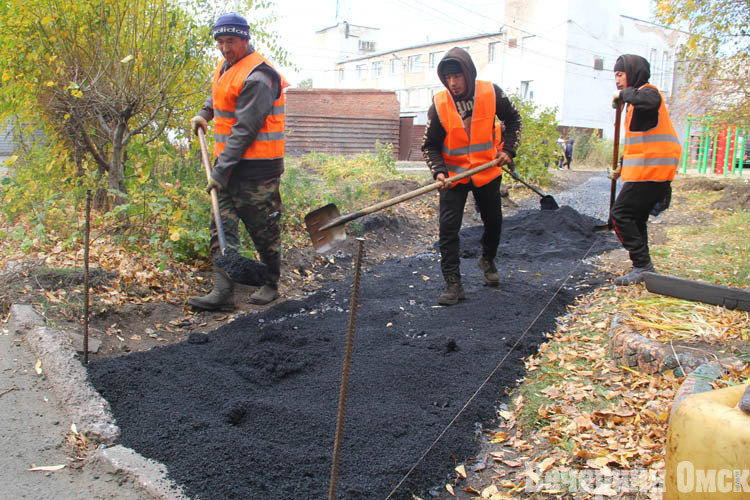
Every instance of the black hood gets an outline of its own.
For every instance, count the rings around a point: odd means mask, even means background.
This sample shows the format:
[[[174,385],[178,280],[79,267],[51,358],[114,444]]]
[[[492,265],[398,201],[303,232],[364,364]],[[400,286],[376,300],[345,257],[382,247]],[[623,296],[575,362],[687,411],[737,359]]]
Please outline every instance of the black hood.
[[[627,78],[627,87],[639,88],[648,82],[650,77],[650,64],[646,59],[640,56],[631,54],[626,54],[620,56],[614,66],[623,65]]]
[[[439,63],[437,69],[439,78],[445,87],[448,88],[443,73],[442,69],[447,61],[453,61],[459,64],[461,68],[467,84],[467,90],[465,94],[461,96],[456,96],[457,99],[465,99],[474,95],[474,89],[477,73],[476,68],[468,52],[458,47],[454,47],[446,53]]]

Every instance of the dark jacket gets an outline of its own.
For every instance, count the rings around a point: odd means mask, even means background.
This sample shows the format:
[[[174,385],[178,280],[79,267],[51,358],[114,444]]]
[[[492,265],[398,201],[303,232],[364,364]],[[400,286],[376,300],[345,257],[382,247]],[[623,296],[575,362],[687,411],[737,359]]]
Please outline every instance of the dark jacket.
[[[428,110],[426,127],[422,148],[424,158],[434,178],[440,173],[448,176],[448,170],[444,163],[442,155],[443,142],[446,137],[446,132],[439,119],[434,102]],[[459,63],[463,71],[467,86],[465,94],[454,98],[458,112],[462,119],[472,116],[474,100],[474,89],[477,72],[474,64],[468,52],[455,46],[447,52],[438,65],[438,74],[442,83],[447,87],[441,68],[449,61],[454,61]],[[503,139],[504,143],[503,149],[511,158],[515,157],[521,134],[521,116],[511,102],[499,87],[493,85],[495,91],[496,109],[496,116],[504,124]]]
[[[273,102],[281,96],[281,80],[279,74],[266,64],[262,64],[249,74],[244,83],[236,102],[235,114],[237,121],[223,151],[215,161],[212,176],[226,188],[230,177],[241,179],[261,180],[280,176],[284,170],[284,159],[262,160],[248,160],[241,157],[257,136],[267,116],[273,108]],[[199,114],[209,121],[214,117],[212,94],[206,100]],[[222,69],[222,73],[232,66],[225,61]],[[255,51],[251,44],[246,55]]]
[[[620,92],[620,97],[622,101],[634,107],[633,116],[631,121],[630,130],[636,132],[648,131],[658,124],[659,110],[661,103],[661,95],[656,89],[649,87],[639,90],[640,87],[647,83],[650,77],[650,66],[647,60],[640,56],[627,54],[619,57],[624,62],[625,72],[627,76],[627,87]]]

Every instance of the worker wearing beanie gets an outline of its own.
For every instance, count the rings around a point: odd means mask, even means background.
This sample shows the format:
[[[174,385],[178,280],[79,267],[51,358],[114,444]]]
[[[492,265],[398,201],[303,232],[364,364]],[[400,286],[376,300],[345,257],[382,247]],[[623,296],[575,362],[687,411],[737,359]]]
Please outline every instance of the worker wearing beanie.
[[[498,158],[500,165],[510,165],[518,146],[521,128],[521,116],[500,88],[489,82],[476,79],[477,71],[469,53],[456,46],[448,51],[438,65],[438,75],[446,89],[436,94],[427,116],[427,123],[422,149],[425,160],[435,179],[446,184],[440,189],[439,216],[439,244],[441,255],[441,270],[446,283],[445,291],[437,298],[440,305],[453,305],[465,297],[460,275],[459,234],[468,193],[473,192],[484,226],[481,255],[478,261],[486,286],[499,286],[499,278],[495,260],[500,239],[502,220],[500,189],[502,168],[495,166],[456,183],[446,182],[450,177]],[[504,134],[495,122],[496,116],[504,126]]]
[[[613,96],[613,107],[625,106],[625,137],[623,155],[620,166],[610,174],[613,179],[622,178],[623,184],[610,213],[610,220],[617,235],[632,261],[632,268],[627,274],[617,277],[614,281],[616,285],[629,285],[643,281],[645,272],[656,272],[650,257],[648,244],[647,223],[650,212],[659,203],[663,206],[668,206],[671,195],[671,181],[675,176],[681,153],[681,147],[662,96],[656,87],[648,83],[650,76],[650,66],[647,60],[640,56],[627,54],[619,57],[614,66],[616,90]]]
[[[200,128],[206,131],[208,122],[214,119],[214,164],[207,190],[216,189],[228,248],[237,249],[240,245],[238,221],[242,221],[251,237],[262,262],[268,267],[267,282],[250,296],[250,302],[257,304],[268,304],[277,298],[281,258],[281,215],[283,208],[279,190],[280,178],[284,170],[284,89],[289,84],[250,43],[250,27],[244,17],[234,13],[221,15],[213,28],[213,35],[223,56],[213,75],[212,94],[206,99],[202,108],[190,121],[194,134]],[[213,290],[206,296],[189,298],[188,303],[195,308],[207,310],[231,310],[233,306],[233,281],[217,266],[213,266]],[[212,219],[210,245],[213,256],[219,251],[218,237],[215,225]]]

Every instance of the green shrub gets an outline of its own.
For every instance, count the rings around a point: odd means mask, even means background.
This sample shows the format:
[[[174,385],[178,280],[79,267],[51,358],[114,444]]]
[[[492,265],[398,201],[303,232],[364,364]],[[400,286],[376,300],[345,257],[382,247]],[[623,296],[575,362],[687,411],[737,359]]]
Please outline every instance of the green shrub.
[[[521,115],[523,128],[519,147],[514,162],[519,175],[526,180],[543,184],[549,180],[548,166],[554,165],[557,155],[556,141],[558,134],[555,108],[542,108],[536,105],[531,101],[522,99],[514,95],[510,97]]]

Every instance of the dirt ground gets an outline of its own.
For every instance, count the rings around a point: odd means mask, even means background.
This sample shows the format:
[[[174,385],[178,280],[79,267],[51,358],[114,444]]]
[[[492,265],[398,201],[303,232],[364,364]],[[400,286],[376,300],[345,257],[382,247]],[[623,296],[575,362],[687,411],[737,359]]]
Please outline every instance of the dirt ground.
[[[141,302],[112,307],[94,303],[90,326],[91,338],[102,342],[99,351],[90,356],[94,362],[137,351],[148,351],[155,347],[181,343],[178,349],[196,349],[196,344],[183,343],[191,334],[212,331],[224,324],[227,334],[243,329],[249,313],[255,322],[268,307],[257,307],[246,302],[253,288],[239,285],[236,291],[237,310],[233,313],[195,313],[180,303],[157,303]],[[418,200],[400,205],[388,214],[374,215],[363,221],[366,244],[365,268],[371,273],[382,263],[405,257],[413,258],[412,266],[431,248],[437,236],[436,199]],[[356,242],[351,238],[334,255],[323,257],[315,255],[312,248],[297,249],[286,252],[282,274],[282,299],[311,311],[321,308],[320,303],[306,305],[312,292],[329,293],[330,283],[339,281],[348,286],[346,280],[351,279],[352,259],[356,251]],[[5,313],[11,303],[26,302],[46,304],[42,311],[51,324],[65,330],[81,331],[81,323],[75,319],[81,311],[58,306],[48,300],[49,292],[79,286],[82,277],[50,269],[33,262],[24,262],[5,270],[0,278],[0,299]],[[226,425],[242,425],[251,406],[259,401],[239,398],[223,405]],[[592,173],[573,172],[558,172],[554,185],[547,190],[553,193],[579,183]],[[443,357],[451,355],[460,345],[446,338],[434,342],[426,349]],[[719,189],[714,181],[706,179],[684,179],[680,188],[706,191]],[[747,207],[747,190],[727,191],[720,202],[733,206]],[[511,216],[530,194],[514,191],[504,206],[505,217]],[[284,358],[273,369],[280,380],[304,368]],[[419,299],[430,308],[438,291],[439,277],[432,262],[430,281],[431,296]],[[396,195],[414,188],[413,184],[401,182],[380,186],[390,194]],[[281,307],[281,311],[272,312],[268,323],[283,317],[294,317],[293,311]],[[367,489],[361,490],[347,483],[352,498],[367,498]],[[96,271],[92,277],[94,286],[114,277]],[[328,442],[318,453],[317,462],[329,460]],[[465,226],[478,224],[468,203]],[[434,401],[437,407],[455,408],[459,401],[441,401]],[[347,306],[342,298],[348,296],[345,286],[339,290],[339,307],[345,310]],[[695,224],[710,224],[710,216],[693,215]],[[471,447],[457,436],[458,450],[469,451]],[[656,241],[663,236],[657,226],[651,234]],[[466,421],[463,431],[470,436],[473,423]],[[386,309],[397,315],[399,306],[391,304]],[[450,462],[451,453],[443,450],[442,460]],[[338,330],[343,330],[340,310],[336,322]],[[190,372],[197,383],[202,376],[200,372]],[[678,213],[668,211],[665,218],[682,216]],[[409,266],[391,272],[406,274]],[[164,430],[166,436],[180,429]],[[161,415],[167,420],[176,415]],[[208,289],[208,282],[204,281],[204,291]],[[424,479],[415,483],[424,486]],[[284,474],[282,468],[274,475]],[[466,358],[462,363],[472,363]]]

